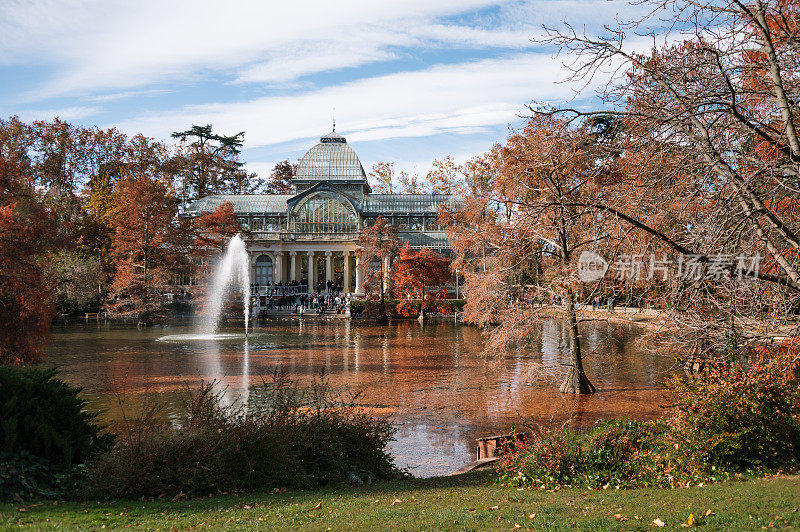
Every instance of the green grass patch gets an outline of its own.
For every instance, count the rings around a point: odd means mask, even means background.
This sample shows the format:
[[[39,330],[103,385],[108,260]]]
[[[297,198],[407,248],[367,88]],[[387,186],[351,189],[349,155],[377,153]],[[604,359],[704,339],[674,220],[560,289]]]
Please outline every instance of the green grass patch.
[[[800,489],[797,476],[777,477],[739,482],[726,482],[699,487],[672,489],[591,490],[568,488],[555,491],[525,490],[500,486],[493,472],[477,472],[461,476],[391,481],[358,487],[329,487],[311,491],[283,491],[176,501],[130,501],[67,503],[45,502],[29,505],[0,505],[0,529],[70,530],[81,529],[191,529],[284,530],[292,527],[302,530],[449,530],[508,529],[563,530],[653,530],[655,518],[665,523],[664,529],[680,528],[693,516],[693,526],[706,530],[731,530],[800,527]]]

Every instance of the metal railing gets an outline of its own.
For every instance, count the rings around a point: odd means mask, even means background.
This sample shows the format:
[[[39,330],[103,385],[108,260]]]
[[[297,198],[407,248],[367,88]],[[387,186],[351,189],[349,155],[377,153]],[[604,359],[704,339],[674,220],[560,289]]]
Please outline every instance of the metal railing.
[[[302,284],[300,285],[295,285],[279,286],[274,285],[264,286],[259,286],[251,285],[250,289],[251,293],[251,296],[277,297],[298,295],[308,293],[308,289],[307,285]]]

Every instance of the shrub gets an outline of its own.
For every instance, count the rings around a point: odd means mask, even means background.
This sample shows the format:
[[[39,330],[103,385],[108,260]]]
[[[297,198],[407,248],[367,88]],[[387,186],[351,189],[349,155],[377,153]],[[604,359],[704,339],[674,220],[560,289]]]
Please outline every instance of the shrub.
[[[800,459],[800,388],[794,378],[794,361],[781,356],[773,359],[760,357],[747,368],[737,365],[711,368],[708,374],[689,379],[673,378],[668,384],[674,395],[674,415],[669,419],[671,443],[685,453],[685,459],[699,465],[706,464],[717,468],[736,470],[793,468]]]
[[[55,498],[62,496],[74,486],[80,475],[80,469],[77,467],[67,472],[48,461],[39,457],[33,456],[26,452],[22,452],[12,455],[0,453],[0,501],[19,501],[32,499]]]
[[[0,366],[0,451],[10,455],[26,452],[32,456],[39,457],[64,470],[83,462],[99,449],[109,445],[114,436],[100,434],[101,428],[95,421],[96,415],[87,411],[85,401],[78,397],[81,389],[70,386],[57,377],[56,369],[25,368]]]
[[[351,315],[359,315],[363,313],[365,309],[365,302],[358,300],[351,300],[350,303]]]
[[[251,401],[247,406],[222,408],[220,394],[214,391],[214,383],[206,384],[197,391],[186,390],[185,414],[175,422],[159,421],[160,406],[151,407],[140,419],[125,421],[122,434],[113,450],[88,464],[87,496],[140,497],[174,496],[181,493],[190,496],[233,491],[284,487],[307,488],[346,480],[354,475],[363,480],[387,479],[401,475],[385,449],[395,432],[388,419],[375,419],[356,406],[354,397],[346,400],[333,395],[324,379],[320,377],[307,388],[301,388],[278,372],[272,381],[251,392]]]
[[[54,495],[64,487],[64,479],[70,476],[76,466],[110,445],[114,436],[100,434],[101,428],[95,422],[95,415],[85,410],[86,404],[79,396],[80,389],[68,385],[56,377],[56,370],[0,366],[0,458],[1,499]]]
[[[387,300],[387,311],[393,311],[394,317],[412,317],[416,318],[420,313],[420,300]],[[426,312],[435,312],[443,314],[451,314],[457,311],[462,313],[465,301],[463,300],[430,299],[426,301]]]
[[[589,431],[579,431],[564,427],[537,428],[529,436],[526,442],[514,451],[503,456],[501,481],[510,485],[534,485],[543,488],[552,488],[564,485],[575,485],[593,488],[610,487],[653,486],[663,482],[652,473],[648,458],[651,447],[649,438],[658,433],[658,423],[624,420],[600,421]]]
[[[663,421],[642,422],[627,420],[600,422],[589,432],[580,432],[566,428],[534,430],[524,445],[504,456],[502,481],[508,484],[550,487],[565,484],[592,487],[675,486],[778,471],[795,471],[800,463],[800,391],[796,378],[796,358],[779,356],[772,358],[759,358],[747,367],[735,366],[713,368],[708,374],[688,379],[673,378],[668,384],[674,399],[670,413]]]

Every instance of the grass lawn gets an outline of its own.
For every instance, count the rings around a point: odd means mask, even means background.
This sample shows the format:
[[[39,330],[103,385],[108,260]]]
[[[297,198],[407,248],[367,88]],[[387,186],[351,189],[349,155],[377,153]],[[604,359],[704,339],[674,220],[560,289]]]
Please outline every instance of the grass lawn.
[[[281,530],[289,528],[317,530],[418,530],[529,529],[562,530],[655,529],[654,519],[660,519],[669,528],[681,528],[693,513],[695,526],[704,530],[737,530],[800,527],[800,480],[797,476],[718,484],[697,488],[665,490],[648,489],[592,491],[565,489],[554,493],[499,487],[492,472],[477,472],[461,476],[389,482],[360,487],[330,488],[306,492],[292,491],[216,497],[172,502],[152,502],[130,501],[0,505],[0,529],[70,530],[77,529],[188,529]]]

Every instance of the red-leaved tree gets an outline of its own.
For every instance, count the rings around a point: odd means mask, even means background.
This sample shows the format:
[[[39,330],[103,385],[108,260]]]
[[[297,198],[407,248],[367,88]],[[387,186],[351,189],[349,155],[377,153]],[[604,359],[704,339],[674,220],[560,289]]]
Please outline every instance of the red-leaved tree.
[[[112,241],[112,260],[116,271],[111,287],[114,298],[108,305],[109,311],[122,315],[137,315],[141,324],[148,324],[152,318],[152,313],[163,305],[163,294],[168,288],[171,277],[176,272],[181,250],[177,243],[180,237],[175,224],[175,215],[177,211],[177,199],[160,179],[144,174],[127,180],[121,187],[118,202],[111,217],[116,228]]]
[[[417,251],[411,249],[407,242],[393,264],[393,271],[394,293],[398,298],[403,296],[407,299],[420,299],[420,318],[424,319],[425,310],[435,310],[435,301],[446,297],[446,288],[442,288],[451,278],[450,261],[427,248],[423,248]]]
[[[203,308],[205,301],[205,293],[204,288],[208,286],[212,272],[213,258],[220,256],[230,239],[237,234],[244,233],[237,219],[231,202],[223,202],[212,212],[204,213],[196,219],[195,233],[192,253],[194,260],[194,272],[198,282],[198,293],[196,299],[196,306]]]
[[[50,286],[41,273],[41,257],[48,249],[52,224],[52,215],[37,199],[30,177],[23,175],[17,164],[0,157],[0,364],[21,364],[37,362],[43,358],[54,309],[50,296]]]
[[[378,320],[386,319],[385,300],[388,275],[388,266],[393,260],[397,252],[399,245],[397,228],[393,227],[384,217],[378,217],[372,225],[361,230],[358,241],[359,246],[356,251],[365,280],[361,288],[364,288],[368,299],[372,299],[375,295],[379,295],[380,302]]]

